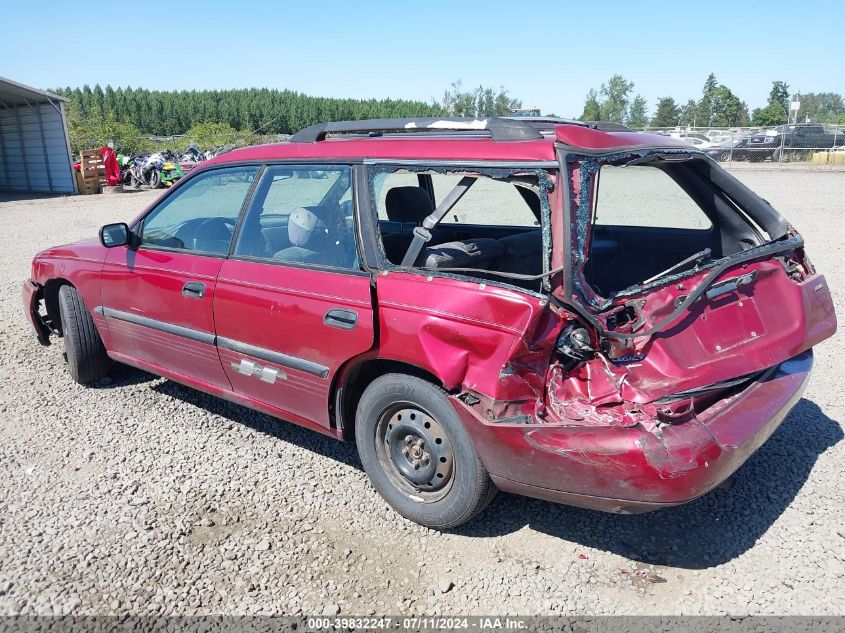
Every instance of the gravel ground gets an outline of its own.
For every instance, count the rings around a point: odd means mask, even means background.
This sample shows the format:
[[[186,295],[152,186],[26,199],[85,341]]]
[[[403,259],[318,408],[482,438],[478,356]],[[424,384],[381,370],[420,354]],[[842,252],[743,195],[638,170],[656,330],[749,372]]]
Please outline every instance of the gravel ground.
[[[773,437],[740,469],[734,489],[718,490],[686,506],[641,516],[608,515],[501,494],[480,518],[456,532],[443,534],[414,525],[392,512],[369,485],[353,447],[134,370],[122,369],[111,383],[87,389],[70,382],[58,345],[41,349],[31,335],[20,305],[20,283],[28,276],[31,257],[40,248],[94,234],[102,223],[130,218],[155,197],[153,191],[122,195],[20,200],[0,197],[0,375],[4,387],[0,398],[0,614],[117,613],[357,614],[380,613],[838,614],[845,604],[845,515],[842,375],[845,344],[839,336],[818,347],[816,372],[805,397]],[[844,315],[845,274],[841,219],[845,173],[742,171],[739,176],[784,212],[805,235],[814,264],[828,275],[840,315]]]

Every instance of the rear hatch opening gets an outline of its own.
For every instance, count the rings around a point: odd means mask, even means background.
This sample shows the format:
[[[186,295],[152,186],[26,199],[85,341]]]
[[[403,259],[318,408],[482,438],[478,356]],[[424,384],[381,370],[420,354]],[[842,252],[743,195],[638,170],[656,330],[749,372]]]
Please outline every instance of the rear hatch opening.
[[[665,409],[675,394],[729,393],[765,370],[810,348],[835,330],[835,318],[828,288],[804,255],[802,237],[766,202],[704,155],[687,149],[655,148],[601,155],[582,155],[560,147],[559,154],[569,191],[564,193],[563,254],[564,273],[551,298],[557,307],[576,314],[576,323],[562,330],[548,377],[547,405],[565,419],[585,418],[585,410],[623,405],[623,409],[641,411],[644,405]],[[676,416],[685,405],[669,406]],[[615,411],[608,419],[626,414]]]

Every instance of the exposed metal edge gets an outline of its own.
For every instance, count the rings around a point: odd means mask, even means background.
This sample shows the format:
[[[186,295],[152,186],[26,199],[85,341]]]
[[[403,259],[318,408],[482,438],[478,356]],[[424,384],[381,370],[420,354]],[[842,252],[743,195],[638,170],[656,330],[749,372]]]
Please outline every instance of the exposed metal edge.
[[[269,362],[324,378],[328,376],[329,368],[314,362],[237,341],[223,337],[217,337],[217,346],[221,348],[251,356]]]
[[[645,152],[660,151],[680,151],[692,154],[694,158],[712,160],[701,150],[696,149],[694,146],[681,145],[667,145],[650,143],[621,145],[602,148],[589,148],[570,145],[557,140],[555,143],[556,148],[563,151],[568,154],[572,154],[593,157],[597,157],[621,153],[645,151]]]
[[[142,326],[210,345],[215,345],[215,335],[210,333],[164,322],[138,315],[117,310],[102,306],[96,306],[93,311],[106,317]]]

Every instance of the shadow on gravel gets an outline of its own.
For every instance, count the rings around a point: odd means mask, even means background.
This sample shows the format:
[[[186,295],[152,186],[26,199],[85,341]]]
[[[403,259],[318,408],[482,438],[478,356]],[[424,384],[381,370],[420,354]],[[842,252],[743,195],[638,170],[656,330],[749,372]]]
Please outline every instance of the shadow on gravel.
[[[363,470],[354,443],[340,441],[313,431],[205,393],[190,388],[169,380],[151,386],[153,390],[198,407],[236,423],[247,426],[276,439],[284,441],[358,469]]]
[[[681,568],[701,569],[726,563],[751,548],[791,503],[806,481],[818,457],[845,437],[839,424],[826,416],[814,402],[802,398],[779,429],[736,473],[736,484],[731,490],[717,489],[688,504],[641,515],[615,515],[555,504],[508,494],[499,494],[488,509],[474,521],[453,531],[457,535],[480,538],[505,535],[527,526],[549,535],[627,557],[634,561]],[[353,443],[345,443],[169,381],[164,381],[151,387],[158,392],[202,408],[209,412],[358,469],[362,468]]]
[[[128,386],[155,381],[160,377],[121,363],[114,363],[109,373],[109,377],[106,382],[100,381],[92,383],[90,387],[97,389],[108,389]]]
[[[791,503],[806,481],[818,457],[845,437],[839,424],[826,416],[814,402],[802,398],[777,431],[736,473],[736,485],[730,490],[717,489],[688,504],[641,515],[616,515],[553,504],[517,496],[500,494],[481,517],[455,532],[470,537],[496,536],[513,532],[527,525],[538,531],[601,550],[609,551],[635,561],[689,569],[701,569],[725,563],[750,549]]]

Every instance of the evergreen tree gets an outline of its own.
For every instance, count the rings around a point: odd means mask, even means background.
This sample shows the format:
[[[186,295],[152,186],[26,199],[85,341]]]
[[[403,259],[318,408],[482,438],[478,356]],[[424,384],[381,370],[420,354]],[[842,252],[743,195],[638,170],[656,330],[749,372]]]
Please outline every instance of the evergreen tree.
[[[637,129],[646,127],[648,123],[647,108],[647,103],[644,97],[638,94],[631,102],[626,118],[626,123],[629,127]]]
[[[599,121],[601,118],[601,108],[598,100],[598,96],[595,90],[591,89],[588,93],[585,103],[583,112],[580,118],[583,121]]]
[[[672,97],[663,97],[658,100],[655,114],[651,122],[651,126],[656,127],[672,127],[677,126],[680,122],[681,110],[677,105]]]

